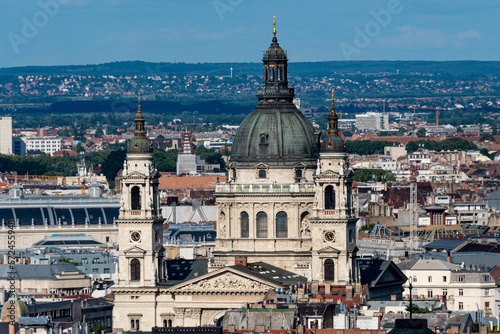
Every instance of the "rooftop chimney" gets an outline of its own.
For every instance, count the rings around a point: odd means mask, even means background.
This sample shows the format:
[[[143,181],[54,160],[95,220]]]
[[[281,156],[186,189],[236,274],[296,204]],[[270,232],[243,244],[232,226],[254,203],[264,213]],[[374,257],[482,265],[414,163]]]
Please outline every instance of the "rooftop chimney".
[[[236,258],[235,261],[235,265],[241,265],[246,267],[247,265],[247,259],[246,257],[242,257],[240,258]]]

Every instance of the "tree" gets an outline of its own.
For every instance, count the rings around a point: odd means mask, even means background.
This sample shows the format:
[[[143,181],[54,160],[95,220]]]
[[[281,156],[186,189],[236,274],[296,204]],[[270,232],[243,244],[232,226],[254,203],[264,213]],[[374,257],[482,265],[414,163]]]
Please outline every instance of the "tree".
[[[104,133],[103,134],[103,130],[100,125],[96,130],[94,135],[96,139],[97,138],[102,138],[102,137]]]
[[[429,310],[426,308],[422,308],[417,305],[413,303],[412,302],[411,307],[412,313],[429,313]],[[406,311],[409,312],[410,312],[410,305],[409,303],[406,307]]]
[[[369,182],[374,180],[374,178],[377,182],[384,181],[395,181],[396,179],[394,175],[390,172],[386,171],[382,169],[359,169],[354,172],[354,176],[353,179],[354,181],[363,182]]]
[[[424,128],[420,128],[416,133],[417,137],[425,137],[426,135],[426,129]]]
[[[493,135],[488,133],[485,133],[480,136],[479,141],[482,142],[487,141],[494,142],[496,141],[494,136]]]
[[[155,148],[153,152],[155,159],[157,170],[163,172],[176,172],[176,166],[178,153],[177,149],[168,150],[168,151],[156,149]]]
[[[98,322],[99,323],[95,323],[93,326],[89,326],[89,328],[90,332],[101,333],[101,331],[106,330],[106,325],[103,324]]]
[[[371,232],[372,228],[373,229],[375,225],[376,224],[372,223],[368,225],[364,225],[358,230],[363,231]]]
[[[487,148],[481,148],[479,152],[484,156],[489,157],[487,158],[491,158],[489,152]]]

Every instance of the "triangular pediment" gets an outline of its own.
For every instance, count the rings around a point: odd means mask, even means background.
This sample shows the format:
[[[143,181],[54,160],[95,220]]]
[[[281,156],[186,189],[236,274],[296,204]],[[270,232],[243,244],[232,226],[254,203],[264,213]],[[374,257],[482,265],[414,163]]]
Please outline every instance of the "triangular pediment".
[[[254,164],[254,168],[261,169],[267,169],[270,167],[266,164],[261,162],[259,164],[258,162],[255,166]]]
[[[127,178],[144,178],[145,176],[145,175],[141,173],[136,171],[133,171],[129,173],[124,177]]]
[[[278,283],[270,282],[261,278],[254,277],[250,275],[246,275],[233,268],[227,267],[184,282],[171,288],[173,292],[177,291],[181,292],[188,291],[198,292],[203,291],[212,291],[227,292],[245,291],[264,292],[273,289],[281,287]]]
[[[341,252],[341,251],[333,247],[329,246],[322,248],[317,251],[320,254],[331,253],[337,254]]]
[[[295,165],[293,166],[296,168],[306,168],[307,166],[305,163],[301,162],[300,162]]]
[[[338,175],[340,174],[331,170],[328,170],[324,171],[315,177],[320,178],[330,178],[338,179],[340,175]]]
[[[142,255],[146,253],[146,250],[143,249],[137,246],[133,246],[123,251],[125,255]]]

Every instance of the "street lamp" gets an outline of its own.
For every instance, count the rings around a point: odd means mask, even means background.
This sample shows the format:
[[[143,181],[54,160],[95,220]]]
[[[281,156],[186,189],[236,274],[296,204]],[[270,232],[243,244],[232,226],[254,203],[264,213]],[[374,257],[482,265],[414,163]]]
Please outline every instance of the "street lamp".
[[[412,319],[412,312],[413,314],[412,305],[413,307],[412,302],[412,276],[410,276],[409,279],[409,295],[410,301],[409,305],[410,311],[410,319]]]

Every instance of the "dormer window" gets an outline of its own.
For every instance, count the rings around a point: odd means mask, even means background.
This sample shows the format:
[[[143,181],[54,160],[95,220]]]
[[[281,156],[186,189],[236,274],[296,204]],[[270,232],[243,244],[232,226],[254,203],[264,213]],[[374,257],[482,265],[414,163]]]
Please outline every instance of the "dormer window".
[[[268,143],[268,134],[262,133],[260,135],[260,143],[258,144],[263,145],[267,145]]]
[[[265,170],[261,170],[263,169],[259,170],[259,171],[258,175],[260,179],[264,179],[267,178],[267,171]]]

